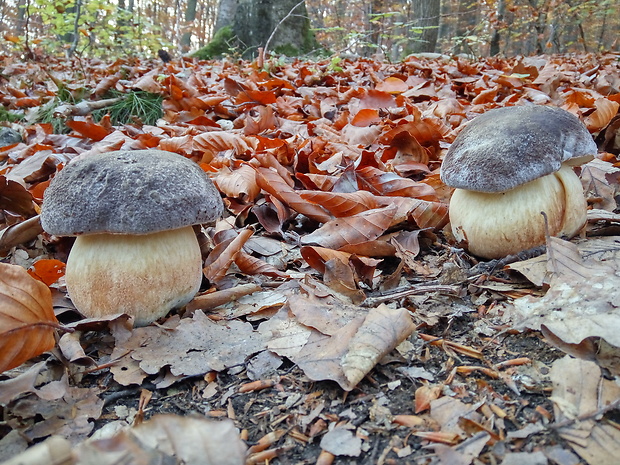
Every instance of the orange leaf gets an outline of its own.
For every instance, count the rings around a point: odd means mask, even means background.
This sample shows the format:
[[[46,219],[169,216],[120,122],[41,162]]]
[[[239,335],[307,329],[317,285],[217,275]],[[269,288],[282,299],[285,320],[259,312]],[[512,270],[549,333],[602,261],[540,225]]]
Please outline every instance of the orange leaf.
[[[247,164],[243,164],[237,169],[233,171],[226,167],[219,171],[212,179],[220,191],[229,197],[238,198],[244,202],[252,202],[257,198],[260,192],[260,188],[257,183],[255,170]]]
[[[434,202],[406,197],[375,197],[380,206],[385,206],[394,205],[398,207],[398,211],[395,217],[395,224],[405,221],[410,217],[414,220],[418,227],[422,229],[431,227],[436,229],[440,229],[448,223],[448,203]]]
[[[415,391],[415,412],[416,414],[426,410],[430,408],[431,401],[438,399],[442,393],[442,389],[440,385],[423,385]]]
[[[376,89],[380,91],[387,92],[391,94],[399,94],[404,92],[408,90],[408,85],[402,80],[396,77],[389,77],[381,82],[377,84]]]
[[[33,107],[38,106],[42,103],[41,102],[38,98],[22,97],[24,98],[19,98],[15,100],[14,105],[19,108],[24,107]]]
[[[7,180],[5,176],[0,176],[0,210],[7,211],[21,216],[28,217],[35,215],[36,213],[33,203],[33,196],[22,185],[15,181],[11,180]]]
[[[305,245],[317,244],[323,247],[335,249],[348,245],[374,240],[384,233],[392,224],[394,217],[397,212],[397,206],[390,206],[383,208],[370,210],[351,216],[343,218],[338,218],[328,222],[320,228],[302,238],[301,243]]]
[[[46,285],[34,279],[21,266],[6,264],[0,264],[0,373],[18,366],[24,362],[53,348],[55,344],[54,331],[58,323],[53,310],[51,292]]]
[[[354,126],[361,127],[365,127],[381,122],[381,118],[377,109],[361,109],[355,116],[350,123]]]
[[[617,114],[620,104],[605,98],[600,98],[596,100],[595,105],[596,110],[586,118],[584,122],[589,130],[593,132],[599,131],[608,125],[613,117]]]
[[[273,266],[258,258],[252,256],[242,251],[235,256],[234,262],[242,273],[253,275],[264,275],[276,278],[289,278],[289,275],[279,270]]]
[[[361,212],[374,209],[378,207],[378,203],[374,195],[366,191],[359,191],[351,193],[339,193],[315,191],[300,191],[300,194],[303,199],[323,207],[336,217],[345,217],[354,215]]]
[[[65,263],[55,259],[41,259],[34,263],[28,273],[34,278],[42,282],[48,286],[56,282],[60,277],[64,276],[66,267]]]
[[[321,247],[311,246],[304,246],[300,251],[302,256],[311,267],[323,274],[325,273],[325,263],[330,260],[338,260],[348,265],[349,261],[350,253],[343,252]]]
[[[262,167],[256,167],[258,185],[265,191],[294,210],[312,219],[321,223],[326,223],[331,220],[331,216],[320,206],[311,204],[302,198],[299,193],[289,186],[285,181],[278,173],[271,169]]]
[[[87,137],[95,141],[100,141],[110,134],[112,131],[106,130],[103,126],[91,122],[79,121],[67,121],[65,124],[72,129],[85,137]]]
[[[410,179],[401,177],[394,173],[386,172],[371,166],[366,167],[355,170],[358,180],[358,186],[362,189],[367,190],[378,195],[412,197],[433,201],[438,199],[433,188],[426,184],[414,181]]]
[[[196,150],[215,152],[215,153],[228,150],[234,150],[236,154],[244,154],[254,149],[254,144],[247,138],[241,135],[228,132],[213,131],[200,134],[194,137],[193,142],[195,151]]]
[[[203,272],[206,278],[212,282],[216,282],[222,279],[226,274],[230,266],[234,261],[236,256],[241,250],[249,238],[253,235],[253,231],[249,229],[244,229],[231,241],[219,245],[210,254],[206,262]]]
[[[20,43],[20,40],[18,36],[10,35],[11,34],[6,34],[3,36],[4,40],[17,44]]]

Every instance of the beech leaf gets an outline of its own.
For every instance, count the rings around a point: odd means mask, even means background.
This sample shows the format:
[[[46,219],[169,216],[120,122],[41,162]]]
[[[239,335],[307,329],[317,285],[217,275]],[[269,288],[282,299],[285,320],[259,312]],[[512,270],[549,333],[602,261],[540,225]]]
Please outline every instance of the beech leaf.
[[[55,344],[54,331],[58,323],[53,311],[51,292],[47,286],[33,278],[21,266],[0,263],[0,373],[13,368],[32,358],[52,349]]]
[[[302,245],[319,245],[323,247],[335,249],[348,245],[356,244],[376,239],[380,236],[392,225],[394,217],[398,210],[396,206],[390,206],[382,208],[370,210],[349,217],[339,218],[330,221],[312,233],[303,237],[301,241]]]

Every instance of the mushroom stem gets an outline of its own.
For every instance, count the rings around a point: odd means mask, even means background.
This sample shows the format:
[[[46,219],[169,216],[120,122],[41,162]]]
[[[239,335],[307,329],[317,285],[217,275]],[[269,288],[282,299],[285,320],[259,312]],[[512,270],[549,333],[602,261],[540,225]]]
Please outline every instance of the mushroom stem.
[[[144,326],[167,314],[172,308],[181,307],[190,301],[198,291],[202,280],[202,261],[200,248],[192,226],[142,235],[106,234],[95,234],[78,236],[68,258],[65,277],[69,294],[77,309],[87,317],[96,318],[119,313],[126,313],[134,317],[136,326]]]
[[[505,192],[489,193],[456,189],[450,201],[450,217],[453,234],[458,242],[464,243],[470,252],[478,256],[489,259],[499,258],[525,250],[545,243],[545,226],[543,217],[540,213],[544,211],[548,218],[549,231],[551,235],[572,237],[578,233],[585,223],[587,206],[580,181],[570,166],[564,164],[559,171],[524,184]]]

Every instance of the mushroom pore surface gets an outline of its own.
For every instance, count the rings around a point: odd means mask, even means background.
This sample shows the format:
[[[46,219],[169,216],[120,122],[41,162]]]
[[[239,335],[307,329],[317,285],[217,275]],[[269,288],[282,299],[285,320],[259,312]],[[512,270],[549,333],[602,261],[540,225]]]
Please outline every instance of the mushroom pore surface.
[[[78,310],[89,318],[98,318],[108,315],[122,313],[132,315],[136,326],[146,325],[166,315],[172,308],[181,307],[190,301],[198,291],[202,280],[202,260],[200,248],[192,227],[187,226],[182,228],[143,235],[103,234],[82,235],[77,238],[68,258],[65,277],[69,295]]]
[[[489,259],[499,258],[541,245],[545,243],[545,221],[540,212],[546,213],[550,235],[573,237],[582,228],[586,220],[586,201],[583,195],[581,183],[571,166],[565,165],[557,172],[532,181],[502,193],[488,193],[459,189],[455,190],[451,199],[449,213],[453,233],[457,241],[464,243],[469,251],[478,256]]]

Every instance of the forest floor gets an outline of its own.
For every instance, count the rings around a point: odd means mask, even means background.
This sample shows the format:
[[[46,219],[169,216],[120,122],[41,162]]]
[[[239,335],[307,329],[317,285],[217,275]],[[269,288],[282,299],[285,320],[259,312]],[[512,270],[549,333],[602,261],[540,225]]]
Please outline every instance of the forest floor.
[[[615,464],[620,453],[620,349],[618,207],[620,136],[620,55],[606,54],[470,60],[447,57],[411,57],[398,64],[368,60],[268,61],[261,70],[252,62],[228,61],[159,63],[139,60],[22,62],[18,57],[0,56],[0,116],[6,129],[0,135],[0,249],[3,263],[20,266],[49,287],[59,327],[55,349],[0,374],[0,461],[21,457],[24,464],[51,458],[74,464],[168,463],[397,464]],[[37,221],[44,192],[57,171],[72,160],[113,150],[165,149],[196,161],[211,176],[225,203],[225,218],[198,231],[205,261],[203,287],[194,302],[151,325],[135,329],[126,314],[84,320],[68,298],[62,268],[74,239],[46,234]],[[588,223],[581,236],[569,242],[550,237],[542,248],[500,260],[480,261],[455,244],[446,221],[450,189],[439,180],[440,161],[465,122],[494,107],[530,104],[558,105],[580,117],[598,144],[599,155],[578,171],[589,203]],[[115,119],[113,98],[130,96],[141,101],[161,97],[163,112],[151,120],[134,106],[124,121]],[[42,456],[19,456],[38,443]],[[8,337],[11,328],[0,318],[0,337]],[[25,346],[34,337],[25,329]],[[0,285],[0,296],[11,294]]]

